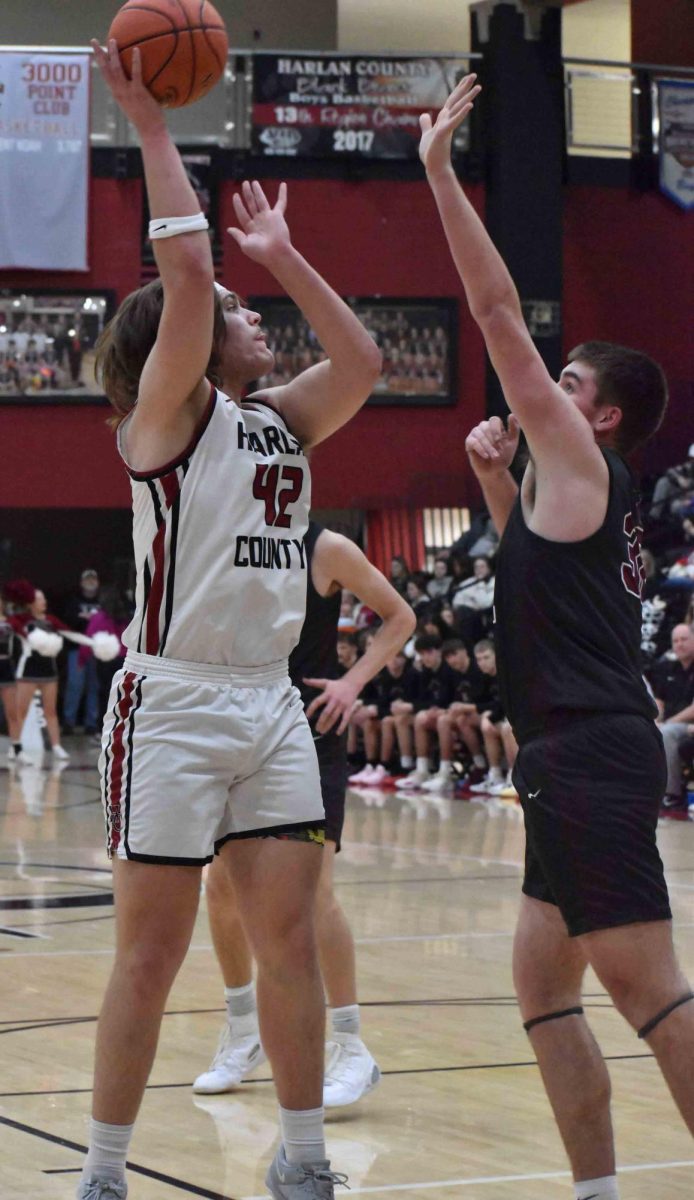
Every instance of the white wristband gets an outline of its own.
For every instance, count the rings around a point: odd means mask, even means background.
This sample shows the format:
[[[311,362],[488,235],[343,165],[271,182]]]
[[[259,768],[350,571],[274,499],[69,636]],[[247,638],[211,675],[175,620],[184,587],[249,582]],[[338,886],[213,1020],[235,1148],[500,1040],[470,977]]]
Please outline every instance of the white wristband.
[[[163,217],[155,218],[149,222],[149,236],[151,240],[173,237],[181,234],[207,230],[209,226],[206,218],[202,212],[188,216],[163,218]]]

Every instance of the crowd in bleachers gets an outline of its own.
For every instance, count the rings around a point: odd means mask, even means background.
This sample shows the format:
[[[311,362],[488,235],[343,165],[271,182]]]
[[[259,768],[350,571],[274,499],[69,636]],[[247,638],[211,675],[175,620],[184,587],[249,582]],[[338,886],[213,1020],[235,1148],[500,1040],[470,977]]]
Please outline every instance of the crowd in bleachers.
[[[479,513],[468,532],[449,550],[436,554],[431,573],[410,569],[401,557],[391,563],[391,583],[409,601],[417,617],[417,629],[411,641],[364,692],[350,725],[350,753],[355,769],[350,781],[357,786],[394,787],[440,793],[455,790],[516,797],[511,771],[518,750],[495,684],[496,669],[493,636],[494,561],[498,538],[487,513]],[[644,575],[642,645],[644,675],[656,700],[668,761],[668,788],[663,798],[663,815],[686,815],[688,781],[694,774],[694,444],[685,463],[666,472],[656,483],[652,496],[643,506],[644,537],[643,560]],[[342,655],[358,655],[376,618],[350,595],[343,595],[340,622]]]
[[[82,388],[86,385],[82,376],[85,334],[79,315],[72,312],[50,316],[9,312],[0,311],[0,395],[31,395],[54,391],[62,392]]]

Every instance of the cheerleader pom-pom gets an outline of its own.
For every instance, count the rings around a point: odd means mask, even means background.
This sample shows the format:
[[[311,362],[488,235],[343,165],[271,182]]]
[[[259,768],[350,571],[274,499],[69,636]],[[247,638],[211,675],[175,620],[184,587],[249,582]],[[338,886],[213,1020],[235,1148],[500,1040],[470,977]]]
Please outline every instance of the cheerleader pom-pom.
[[[63,639],[59,634],[46,631],[39,629],[34,629],[28,633],[27,640],[30,647],[33,651],[45,657],[54,658],[59,654],[63,646]]]
[[[111,661],[119,655],[120,651],[120,641],[115,635],[105,632],[97,632],[92,639],[92,648],[95,659],[105,662]]]

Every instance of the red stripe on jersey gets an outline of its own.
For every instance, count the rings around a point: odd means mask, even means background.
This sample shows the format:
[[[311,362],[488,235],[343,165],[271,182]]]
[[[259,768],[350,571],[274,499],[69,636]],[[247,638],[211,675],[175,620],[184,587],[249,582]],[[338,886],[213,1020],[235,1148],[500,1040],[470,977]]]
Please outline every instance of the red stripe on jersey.
[[[126,672],[123,681],[123,694],[116,707],[117,718],[112,737],[112,756],[110,778],[107,801],[109,837],[108,850],[111,855],[115,854],[121,841],[122,823],[122,791],[123,771],[125,755],[124,734],[132,709],[132,698],[137,676],[130,672]]]
[[[165,547],[167,523],[163,522],[158,528],[153,542],[151,553],[153,562],[152,577],[147,606],[145,632],[145,653],[155,655],[159,652],[160,640],[160,614],[164,593],[166,577]],[[162,477],[159,481],[165,497],[167,511],[169,511],[180,491],[180,484],[177,472],[173,471]],[[175,546],[170,545],[169,555],[175,555]]]

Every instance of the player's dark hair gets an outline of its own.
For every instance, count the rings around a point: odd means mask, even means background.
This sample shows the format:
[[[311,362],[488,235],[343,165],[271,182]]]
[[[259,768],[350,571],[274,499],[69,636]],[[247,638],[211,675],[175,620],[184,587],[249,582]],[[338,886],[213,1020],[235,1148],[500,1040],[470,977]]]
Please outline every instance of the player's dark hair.
[[[96,342],[95,374],[115,411],[108,423],[115,429],[135,406],[142,370],[156,340],[164,302],[164,291],[161,279],[156,278],[127,296]],[[220,373],[221,351],[226,332],[222,303],[214,288],[214,311],[211,355],[205,374],[215,386],[221,386],[222,381]]]
[[[344,643],[348,644],[356,649],[359,649],[359,644],[358,637],[356,634],[344,632],[339,632],[337,640],[338,643]]]
[[[621,409],[622,418],[615,432],[614,443],[617,450],[626,456],[649,440],[662,423],[668,402],[668,388],[663,370],[655,361],[643,353],[613,343],[589,341],[574,348],[567,357],[570,363],[578,360],[594,369],[597,385],[597,405],[613,404]]]
[[[445,658],[458,652],[463,649],[469,654],[468,648],[463,640],[458,638],[451,638],[444,641],[442,645],[442,653]]]
[[[421,634],[416,639],[414,643],[414,648],[416,652],[429,651],[427,650],[441,649],[441,638],[436,634]]]

